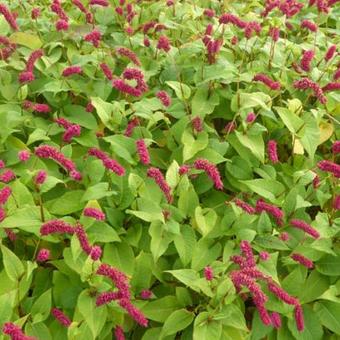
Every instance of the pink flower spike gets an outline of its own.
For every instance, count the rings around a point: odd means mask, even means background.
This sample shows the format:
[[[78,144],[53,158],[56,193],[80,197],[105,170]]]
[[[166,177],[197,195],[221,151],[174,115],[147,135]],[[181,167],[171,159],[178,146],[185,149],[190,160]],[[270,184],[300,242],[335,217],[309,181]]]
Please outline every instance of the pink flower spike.
[[[137,152],[139,156],[140,162],[145,165],[151,164],[150,163],[150,156],[146,145],[143,139],[140,139],[136,141]]]
[[[104,276],[111,279],[120,293],[122,298],[129,300],[130,299],[130,295],[128,279],[126,275],[122,272],[117,269],[110,266],[108,264],[102,263],[99,267],[96,274]]]
[[[237,198],[235,200],[234,198],[234,203],[244,211],[248,214],[255,214],[256,212],[255,208],[254,208],[245,202]]]
[[[325,55],[325,61],[327,62],[332,59],[336,52],[337,48],[337,46],[336,45],[332,45],[327,51]]]
[[[2,328],[2,332],[6,335],[11,336],[9,337],[13,340],[37,340],[37,338],[33,337],[27,336],[23,333],[20,327],[11,322],[6,322],[3,326]]]
[[[114,292],[104,292],[97,296],[96,301],[96,306],[98,307],[102,305],[110,303],[111,301],[120,300],[118,299],[122,298],[121,293],[118,291]]]
[[[84,40],[92,43],[94,47],[98,48],[101,40],[101,32],[95,29],[94,30],[86,35],[85,34]]]
[[[123,331],[122,327],[118,326],[116,326],[114,331],[115,339],[118,340],[125,340],[124,332]]]
[[[171,189],[170,187],[165,180],[164,176],[163,175],[159,169],[154,167],[150,167],[147,172],[147,176],[153,179],[163,192],[169,204],[170,203],[171,203],[173,199],[172,195],[171,194]]]
[[[41,227],[40,230],[40,234],[43,236],[47,236],[47,235],[59,233],[74,234],[75,230],[71,225],[61,220],[57,220],[55,219],[44,223]]]
[[[103,63],[102,64],[101,62],[100,67],[102,70],[106,78],[111,81],[113,80],[113,76],[112,72],[107,64]]]
[[[340,195],[337,195],[334,200],[333,203],[333,208],[336,210],[340,210]]]
[[[35,80],[35,76],[34,76],[33,72],[29,71],[25,71],[21,73],[20,72],[19,78],[19,82],[23,84],[25,83],[29,83]]]
[[[259,254],[259,256],[262,261],[266,261],[270,258],[270,254],[269,253],[265,251],[261,251]]]
[[[311,89],[312,90],[315,97],[317,97],[321,104],[326,104],[327,100],[327,98],[325,97],[323,92],[319,85],[311,80],[307,78],[301,78],[300,80],[296,80],[293,84],[294,88],[301,90]]]
[[[82,72],[82,68],[79,66],[70,66],[66,68],[65,68],[62,73],[62,74],[64,77],[68,77],[75,74],[81,74]]]
[[[280,240],[284,241],[285,242],[289,240],[290,238],[289,234],[286,232],[282,232],[279,236]]]
[[[33,8],[31,12],[31,17],[34,21],[35,20],[40,16],[41,12],[40,8]]]
[[[275,164],[279,162],[279,160],[277,152],[277,144],[275,140],[270,140],[269,142],[268,140],[267,149],[268,157],[273,164]]]
[[[134,52],[129,49],[124,47],[121,47],[116,49],[117,54],[118,54],[127,58],[133,63],[137,66],[141,66],[141,63],[138,57]]]
[[[16,178],[16,176],[14,172],[11,170],[9,169],[5,171],[0,175],[0,182],[7,183],[8,183]]]
[[[161,37],[160,35],[157,45],[157,49],[164,50],[165,52],[169,52],[171,48],[171,46],[169,40],[166,36],[162,35]]]
[[[2,205],[6,204],[7,201],[12,193],[12,191],[10,187],[7,186],[5,187],[4,188],[0,190],[0,205]]]
[[[279,82],[276,82],[274,81],[266,75],[261,73],[255,75],[253,79],[254,81],[258,81],[263,83],[264,84],[269,88],[272,90],[280,90],[281,86]]]
[[[108,7],[109,5],[108,1],[106,0],[91,0],[89,4],[91,6],[95,5],[104,7]]]
[[[309,72],[311,69],[311,63],[313,59],[315,54],[313,50],[306,50],[308,51],[304,51],[303,54],[300,64],[301,69],[307,72]]]
[[[198,116],[194,117],[191,121],[191,122],[193,130],[197,132],[198,133],[203,131],[203,123],[202,119]]]
[[[327,160],[324,160],[317,163],[318,168],[323,171],[332,173],[336,178],[340,178],[340,165],[337,164]]]
[[[10,11],[6,5],[4,4],[0,4],[0,12],[4,17],[7,22],[11,27],[13,30],[17,30],[19,29],[14,16]]]
[[[160,100],[165,107],[169,107],[171,104],[171,99],[167,93],[168,92],[162,91],[160,91],[156,93],[157,98]]]
[[[120,299],[119,302],[118,302],[121,307],[127,311],[127,312],[131,317],[133,319],[140,325],[143,327],[147,327],[148,325],[148,321],[140,310],[139,310],[133,305],[129,299],[122,298],[124,299]]]
[[[310,225],[305,222],[302,220],[296,219],[292,219],[290,222],[290,224],[294,227],[302,230],[306,233],[313,237],[314,239],[318,239],[320,236],[319,232]]]
[[[206,266],[204,269],[204,276],[207,281],[212,281],[214,277],[213,269],[209,266]]]
[[[259,199],[256,204],[256,206],[255,208],[257,213],[260,213],[264,211],[273,216],[277,224],[280,226],[283,224],[283,215],[284,217],[283,211],[274,205],[269,204],[264,201],[265,200]]]
[[[58,20],[55,26],[56,26],[56,30],[59,31],[67,31],[69,27],[69,25],[68,21],[60,19],[61,20]]]
[[[100,210],[95,208],[94,208],[89,207],[85,208],[83,212],[84,216],[91,217],[95,219],[100,221],[104,221],[106,217],[104,213]]]
[[[51,313],[60,324],[66,327],[68,327],[70,326],[72,322],[71,321],[61,310],[57,308],[53,308],[51,311]]]
[[[313,262],[309,259],[306,257],[302,255],[297,253],[293,253],[291,256],[291,258],[295,261],[299,263],[307,268],[312,269],[314,266]]]
[[[189,172],[191,168],[191,166],[189,165],[188,165],[185,164],[181,165],[178,171],[179,173],[179,175],[183,175]]]
[[[28,161],[31,155],[29,151],[27,150],[23,150],[18,152],[18,157],[20,161],[24,162]]]
[[[297,304],[295,307],[294,314],[298,331],[301,332],[304,330],[304,321],[303,312],[302,308],[300,304]]]
[[[246,118],[246,122],[249,124],[255,121],[256,117],[255,113],[252,112],[248,113],[248,114]]]
[[[271,316],[271,319],[273,327],[277,329],[281,328],[282,324],[280,314],[279,314],[276,312],[272,312],[270,318]]]
[[[301,28],[305,28],[312,32],[316,32],[318,30],[318,26],[314,23],[308,20],[303,20],[301,23]]]
[[[48,249],[44,249],[44,248],[40,250],[36,258],[36,261],[39,262],[44,262],[48,260],[50,256],[50,251]]]
[[[223,190],[223,182],[222,182],[220,174],[215,164],[210,163],[208,160],[204,159],[197,159],[194,163],[194,165],[195,169],[200,170],[204,170],[210,179],[214,182],[215,188],[219,190]]]
[[[140,296],[143,300],[147,300],[151,298],[152,294],[153,293],[149,290],[145,289],[140,292]]]
[[[139,117],[134,117],[133,119],[129,121],[126,129],[124,133],[125,136],[130,137],[131,137],[131,136],[133,132],[134,128],[140,124],[140,122],[138,118]]]
[[[93,246],[91,249],[90,256],[93,261],[96,261],[100,259],[102,254],[102,250],[101,247],[97,246]]]

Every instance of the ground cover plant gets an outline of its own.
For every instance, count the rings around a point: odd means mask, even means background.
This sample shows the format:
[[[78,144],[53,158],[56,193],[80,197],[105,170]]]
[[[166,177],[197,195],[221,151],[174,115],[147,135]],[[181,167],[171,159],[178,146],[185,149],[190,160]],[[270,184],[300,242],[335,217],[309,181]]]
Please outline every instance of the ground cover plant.
[[[339,119],[340,107],[339,0],[163,1],[91,0],[0,1],[0,282],[0,339],[87,339],[197,340],[228,339],[340,339],[340,210]]]

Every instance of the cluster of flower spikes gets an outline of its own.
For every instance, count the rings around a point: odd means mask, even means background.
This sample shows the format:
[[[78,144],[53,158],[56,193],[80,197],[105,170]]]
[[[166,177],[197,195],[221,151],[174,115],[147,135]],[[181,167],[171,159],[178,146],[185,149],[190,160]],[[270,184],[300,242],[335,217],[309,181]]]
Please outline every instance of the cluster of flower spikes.
[[[246,241],[241,241],[240,248],[243,255],[236,255],[231,257],[232,261],[239,266],[239,270],[233,270],[230,274],[231,279],[238,293],[240,293],[243,287],[247,288],[254,304],[258,311],[261,320],[266,326],[271,325],[277,328],[281,327],[281,319],[278,313],[270,313],[267,309],[265,305],[268,300],[268,296],[264,292],[261,286],[257,281],[265,283],[268,290],[276,296],[280,300],[285,303],[294,307],[294,312],[296,324],[298,331],[304,331],[304,326],[303,311],[298,299],[291,296],[276,283],[274,281],[271,277],[264,274],[257,268],[255,258],[250,243]]]
[[[12,43],[7,37],[0,35],[0,44],[1,44],[5,47],[0,48],[0,60],[7,60],[12,54],[15,50],[16,48],[16,44]]]
[[[81,129],[80,125],[76,124],[72,124],[71,122],[64,118],[58,118],[54,120],[57,124],[65,129],[65,131],[63,135],[63,141],[67,143],[69,143],[71,142],[73,137],[77,137],[80,136],[81,133]]]
[[[147,327],[148,322],[144,315],[132,304],[130,289],[127,276],[119,270],[108,265],[109,264],[101,263],[96,273],[99,275],[107,277],[112,280],[115,286],[118,290],[114,291],[104,292],[98,295],[96,299],[96,305],[99,306],[109,303],[114,300],[117,300],[119,305],[138,323],[142,326]],[[76,235],[83,251],[95,261],[100,259],[102,252],[100,247],[96,246],[91,246],[88,240],[87,235],[83,227],[78,222],[75,227],[61,220],[52,220],[43,224],[40,229],[41,236],[45,236],[53,234],[63,234]],[[67,328],[72,323],[60,310],[55,308],[51,312],[59,322]]]
[[[44,54],[42,49],[38,49],[38,50],[33,51],[30,55],[27,61],[25,70],[19,74],[19,82],[22,83],[27,83],[31,82],[36,79],[35,78],[33,71],[34,70],[34,66],[37,60],[41,58],[43,55]]]
[[[64,31],[68,30],[69,26],[69,22],[68,24],[69,19],[66,13],[63,9],[61,5],[61,1],[59,0],[53,0],[53,1],[50,7],[51,11],[57,15],[58,17],[58,21],[57,21],[55,26],[56,26],[57,31]]]
[[[135,97],[139,97],[148,90],[148,87],[144,79],[144,75],[143,74],[140,70],[133,68],[126,68],[123,73],[121,78],[113,79],[112,84],[112,86],[121,92]],[[136,84],[137,85],[133,86],[127,83],[126,80],[134,80]]]
[[[125,168],[121,165],[115,160],[111,158],[104,152],[97,148],[91,148],[88,150],[88,154],[97,158],[101,160],[105,168],[115,173],[119,176],[123,176],[125,173]]]
[[[12,192],[11,188],[7,186],[6,186],[0,190],[0,222],[1,222],[5,219],[6,215],[6,210],[5,212],[4,206],[7,202]],[[16,235],[15,234],[11,229],[5,228],[5,231],[8,237],[13,241],[16,239]]]
[[[267,17],[273,10],[277,8],[284,15],[288,18],[292,17],[300,12],[304,6],[304,4],[299,2],[295,0],[266,0],[265,4],[265,8],[264,11],[260,14],[264,17]]]
[[[54,147],[53,147],[49,145],[41,145],[35,149],[35,155],[41,158],[47,159],[51,159],[60,164],[69,174],[72,179],[79,181],[83,178],[82,177],[81,173],[77,170],[75,165],[73,161],[67,158],[60,152]]]
[[[12,340],[37,340],[37,338],[25,335],[20,327],[11,322],[7,322],[3,325],[2,330],[2,332],[6,335],[8,335],[11,339]]]
[[[293,85],[296,89],[303,90],[311,89],[312,90],[315,97],[319,100],[321,104],[325,104],[327,101],[327,99],[324,94],[322,89],[319,85],[308,78],[302,78],[302,79],[294,81]]]
[[[4,183],[8,183],[15,179],[16,177],[15,173],[10,169],[6,169],[5,166],[5,162],[2,160],[0,160],[0,170],[3,170],[0,175],[0,182]]]
[[[54,234],[67,234],[71,235],[75,234],[78,239],[81,246],[82,250],[94,260],[98,260],[101,257],[102,251],[100,247],[90,245],[86,232],[81,224],[77,222],[75,227],[69,224],[62,220],[50,220],[42,225],[40,229],[40,234],[43,236]]]
[[[134,9],[132,4],[127,2],[126,0],[119,0],[119,7],[118,5],[115,9],[115,11],[119,16],[123,16],[125,17],[127,22],[130,24],[137,13]]]
[[[225,13],[220,16],[219,21],[220,24],[229,24],[229,23],[239,28],[244,30],[244,34],[247,39],[250,39],[254,32],[255,32],[255,34],[259,35],[262,29],[261,24],[255,21],[252,21],[248,22],[244,21],[237,16],[231,13]]]
[[[24,109],[34,111],[32,112],[44,113],[48,113],[52,110],[51,109],[47,104],[34,103],[28,100],[25,100],[22,105]]]
[[[15,16],[11,12],[5,4],[0,4],[0,12],[4,17],[7,22],[14,31],[18,30],[18,25],[17,25]]]
[[[207,51],[207,57],[209,64],[214,64],[216,61],[217,56],[223,44],[223,40],[221,39],[214,39],[212,38],[213,30],[213,26],[212,24],[208,24],[206,28],[205,33],[202,39],[203,42],[206,47]]]
[[[90,10],[88,10],[80,0],[72,0],[72,2],[81,12],[85,14],[86,22],[90,24],[93,24],[93,16]]]

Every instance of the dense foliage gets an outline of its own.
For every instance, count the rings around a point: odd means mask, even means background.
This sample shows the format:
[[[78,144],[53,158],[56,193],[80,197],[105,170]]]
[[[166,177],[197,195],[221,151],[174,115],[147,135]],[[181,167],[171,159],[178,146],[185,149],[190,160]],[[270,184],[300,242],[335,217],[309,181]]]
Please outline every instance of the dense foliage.
[[[9,0],[0,2],[0,183],[0,339],[100,339],[184,340],[253,339],[340,339],[340,243],[339,140],[340,87],[339,28],[340,8],[338,0],[211,0],[174,1],[82,0]]]

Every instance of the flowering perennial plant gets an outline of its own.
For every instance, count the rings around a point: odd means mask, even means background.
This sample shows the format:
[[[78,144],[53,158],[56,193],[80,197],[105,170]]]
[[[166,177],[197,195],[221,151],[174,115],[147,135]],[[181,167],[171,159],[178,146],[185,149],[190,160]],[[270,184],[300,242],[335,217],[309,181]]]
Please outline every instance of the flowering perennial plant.
[[[1,0],[0,5],[0,200],[0,338],[17,340],[82,339],[90,340],[129,339],[191,339],[196,340],[253,339],[334,340],[339,338],[340,222],[340,107],[339,0],[186,1],[162,0],[61,0],[39,1]]]

